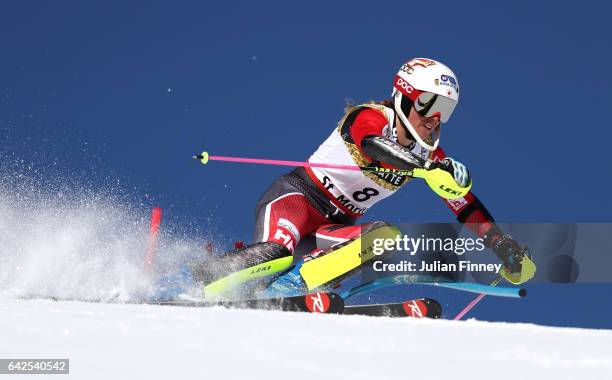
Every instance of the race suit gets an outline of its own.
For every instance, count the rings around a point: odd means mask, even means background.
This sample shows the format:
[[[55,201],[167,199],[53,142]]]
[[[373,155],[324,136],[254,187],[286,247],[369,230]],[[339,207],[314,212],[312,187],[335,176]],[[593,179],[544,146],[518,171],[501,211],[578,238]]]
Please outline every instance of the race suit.
[[[301,167],[278,178],[263,195],[256,208],[256,224],[254,242],[270,241],[282,244],[292,252],[303,237],[313,233],[321,226],[331,224],[352,225],[375,204],[398,190],[414,179],[405,175],[388,172],[353,171],[336,169]],[[391,165],[373,160],[362,150],[362,140],[368,136],[382,136],[397,143],[397,127],[395,110],[380,104],[363,104],[349,109],[336,128],[311,156],[308,161],[314,163],[328,163],[397,169]],[[444,201],[461,223],[467,223],[474,233],[482,237],[489,231],[494,221],[484,206],[470,191],[464,198]],[[416,142],[407,148],[415,155],[423,159],[441,160],[446,157],[440,146],[432,152],[422,147]]]

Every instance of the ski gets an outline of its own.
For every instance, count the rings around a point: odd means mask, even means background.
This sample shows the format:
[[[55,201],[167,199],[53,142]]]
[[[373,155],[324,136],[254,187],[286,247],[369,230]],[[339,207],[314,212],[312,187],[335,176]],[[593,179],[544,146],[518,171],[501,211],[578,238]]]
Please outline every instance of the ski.
[[[256,309],[290,311],[317,313],[338,314],[342,313],[344,309],[344,301],[339,295],[329,292],[319,292],[301,296],[281,297],[245,300],[219,301],[160,301],[146,302],[149,304],[168,306],[193,307],[219,307],[243,309]]]
[[[225,307],[223,308],[287,311],[332,314],[361,315],[385,317],[408,317],[437,319],[441,317],[442,311],[441,305],[435,300],[426,298],[406,301],[399,303],[393,303],[345,306],[343,298],[334,292],[319,292],[305,295],[256,299],[221,301],[193,301],[185,300],[163,301],[137,301],[127,302],[116,299],[84,299],[53,297],[29,296],[20,298],[29,300],[43,299],[55,301],[65,301],[118,304],[141,304],[184,307]]]
[[[404,317],[425,318],[439,319],[442,314],[442,306],[434,299],[425,298],[423,299],[410,300],[399,303],[391,303],[381,304],[363,305],[345,306],[344,309],[343,314],[355,314],[373,316]]]

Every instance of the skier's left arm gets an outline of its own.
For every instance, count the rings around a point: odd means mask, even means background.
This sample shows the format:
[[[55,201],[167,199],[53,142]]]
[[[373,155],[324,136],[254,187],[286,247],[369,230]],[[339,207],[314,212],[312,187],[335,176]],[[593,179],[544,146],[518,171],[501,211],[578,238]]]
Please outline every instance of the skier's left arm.
[[[514,284],[519,284],[527,281],[534,276],[536,268],[526,247],[522,247],[508,234],[503,233],[489,212],[479,199],[470,191],[462,198],[450,200],[443,200],[456,216],[458,221],[484,240],[485,245],[493,250],[502,261],[504,265],[500,274],[507,280]],[[470,175],[465,165],[456,160],[446,156],[439,146],[433,153],[432,160],[438,163],[438,167],[448,171],[454,176],[456,182],[461,186],[466,186],[470,181]]]

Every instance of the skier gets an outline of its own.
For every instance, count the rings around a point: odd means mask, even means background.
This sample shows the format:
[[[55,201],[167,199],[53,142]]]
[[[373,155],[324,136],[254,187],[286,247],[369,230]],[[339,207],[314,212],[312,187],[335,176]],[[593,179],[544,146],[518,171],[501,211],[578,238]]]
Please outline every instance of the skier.
[[[213,266],[205,263],[196,267],[192,276],[207,285],[244,269],[258,267],[259,276],[285,272],[291,267],[293,252],[304,237],[316,233],[317,241],[328,239],[329,244],[356,239],[367,231],[383,228],[385,224],[377,223],[355,226],[356,221],[378,202],[394,193],[414,178],[389,171],[353,171],[308,167],[299,167],[289,173],[281,176],[268,188],[257,205],[254,244],[226,254]],[[460,88],[455,74],[445,65],[432,59],[414,58],[405,63],[394,78],[392,98],[378,103],[364,104],[350,107],[333,132],[310,157],[309,162],[339,164],[405,170],[417,168],[440,168],[450,173],[461,188],[471,187],[471,178],[466,166],[457,160],[446,156],[439,144],[442,124],[448,122],[458,101]],[[503,263],[502,276],[515,285],[533,278],[535,267],[528,254],[511,236],[503,233],[485,207],[472,192],[468,192],[462,198],[444,201],[460,222],[465,224],[493,250]],[[304,280],[298,270],[294,269],[284,275],[276,284],[283,289],[288,283],[297,289],[304,288]]]

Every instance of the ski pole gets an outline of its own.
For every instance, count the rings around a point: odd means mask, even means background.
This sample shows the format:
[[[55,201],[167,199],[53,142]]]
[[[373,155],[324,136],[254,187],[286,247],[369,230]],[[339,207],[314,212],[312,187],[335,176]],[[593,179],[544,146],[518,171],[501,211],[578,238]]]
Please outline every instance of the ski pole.
[[[248,163],[272,165],[283,166],[291,166],[312,167],[336,169],[356,171],[364,170],[371,171],[378,171],[375,169],[383,169],[380,171],[385,171],[388,169],[380,168],[361,167],[353,165],[328,164],[326,163],[314,163],[297,161],[250,158],[238,157],[216,156],[210,155],[206,152],[204,152],[200,155],[194,155],[193,158],[199,160],[204,164],[208,163],[208,161],[220,161],[231,162]],[[399,170],[393,170],[393,172],[401,172],[397,174],[411,175],[413,171]],[[392,171],[392,168],[387,170]]]
[[[480,302],[486,295],[485,293],[480,293],[477,297],[464,307],[464,309],[455,316],[454,320],[459,320],[464,316]],[[502,276],[498,275],[496,279],[491,282],[490,287],[494,287],[502,280]]]
[[[521,298],[526,295],[526,290],[512,287],[496,287],[489,285],[478,284],[474,283],[454,282],[427,275],[395,275],[375,279],[375,280],[344,291],[340,295],[345,299],[380,289],[401,284],[410,285],[419,285],[436,286],[460,291],[499,297]],[[494,282],[496,286],[498,282]]]
[[[416,168],[409,170],[390,169],[378,167],[368,167],[353,165],[349,165],[282,160],[223,156],[209,155],[207,151],[200,154],[192,156],[194,159],[199,160],[202,164],[206,164],[210,161],[218,161],[259,164],[283,166],[297,166],[315,168],[323,168],[344,170],[374,172],[399,174],[424,179],[431,189],[440,196],[446,199],[456,199],[461,198],[468,193],[472,185],[471,180],[467,187],[460,187],[455,181],[451,174],[439,168],[428,170],[424,168]]]

